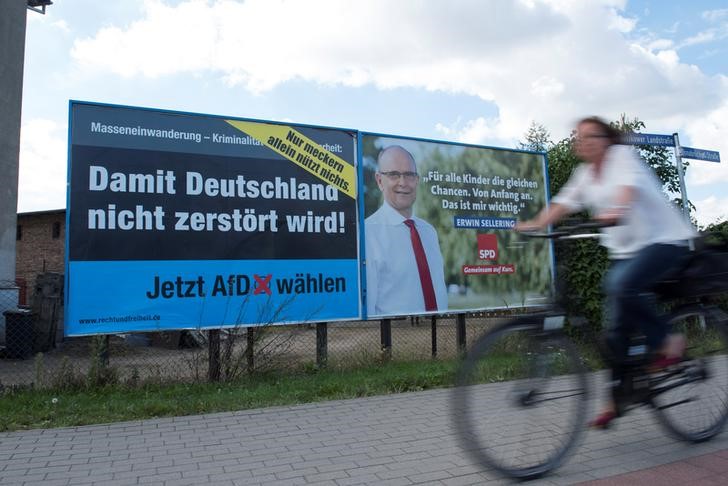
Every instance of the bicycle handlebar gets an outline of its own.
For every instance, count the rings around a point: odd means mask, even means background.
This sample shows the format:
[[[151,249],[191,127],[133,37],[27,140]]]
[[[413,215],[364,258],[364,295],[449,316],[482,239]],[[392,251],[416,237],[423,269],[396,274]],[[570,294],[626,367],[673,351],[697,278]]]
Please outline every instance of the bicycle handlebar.
[[[598,229],[613,226],[615,224],[596,221],[589,221],[576,224],[563,226],[549,232],[535,231],[525,231],[520,233],[525,236],[535,238],[558,239],[579,239],[600,237],[600,233],[585,233],[582,231],[592,231]]]

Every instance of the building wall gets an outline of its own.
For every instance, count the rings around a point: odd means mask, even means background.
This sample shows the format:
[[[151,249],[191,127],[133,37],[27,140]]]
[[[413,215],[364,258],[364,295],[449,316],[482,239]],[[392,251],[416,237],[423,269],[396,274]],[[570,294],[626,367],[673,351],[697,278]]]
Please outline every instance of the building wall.
[[[23,294],[23,282],[25,282],[27,299],[25,303],[29,305],[38,273],[52,272],[64,274],[65,216],[65,210],[58,210],[28,213],[21,213],[17,215],[17,223],[21,237],[16,240],[16,278]],[[54,224],[56,225],[57,235],[54,234]]]

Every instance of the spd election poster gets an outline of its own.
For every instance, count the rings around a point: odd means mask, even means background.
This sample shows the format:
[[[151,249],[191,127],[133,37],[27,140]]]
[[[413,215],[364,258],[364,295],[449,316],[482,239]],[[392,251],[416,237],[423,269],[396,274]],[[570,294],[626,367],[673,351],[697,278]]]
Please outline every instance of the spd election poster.
[[[494,148],[362,132],[359,139],[362,178],[360,192],[363,199],[366,310],[368,317],[389,317],[422,314],[434,314],[544,305],[550,295],[553,281],[553,261],[550,242],[534,239],[523,245],[522,238],[512,230],[516,221],[533,217],[546,203],[548,195],[545,153]],[[421,244],[423,256],[418,258],[416,247]],[[432,304],[427,306],[427,292],[432,295]],[[404,222],[412,219],[412,229]]]
[[[236,326],[356,319],[361,316],[356,191],[356,137],[355,132],[319,127],[258,122],[213,116],[71,101],[69,132],[69,171],[65,334],[71,335]]]

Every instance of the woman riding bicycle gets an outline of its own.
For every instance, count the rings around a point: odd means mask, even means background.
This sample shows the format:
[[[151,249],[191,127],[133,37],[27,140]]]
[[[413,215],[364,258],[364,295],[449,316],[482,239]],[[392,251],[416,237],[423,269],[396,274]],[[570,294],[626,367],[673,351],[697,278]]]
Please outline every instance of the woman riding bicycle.
[[[663,367],[678,361],[684,350],[684,341],[676,338],[668,339],[667,326],[659,317],[650,293],[656,282],[679,267],[689,255],[689,240],[696,237],[697,233],[663,194],[659,179],[631,148],[620,144],[620,133],[600,118],[590,117],[577,122],[575,138],[575,154],[585,162],[578,166],[562,189],[534,219],[518,223],[515,229],[519,231],[541,230],[569,214],[588,209],[596,220],[611,225],[602,230],[601,242],[609,251],[610,267],[604,279],[606,340],[612,361],[613,390],[616,390],[623,376],[623,364],[628,353],[630,335],[638,330],[645,335],[647,345],[654,356],[654,366]],[[618,403],[612,398],[598,417],[590,423],[593,427],[604,428],[619,415]]]

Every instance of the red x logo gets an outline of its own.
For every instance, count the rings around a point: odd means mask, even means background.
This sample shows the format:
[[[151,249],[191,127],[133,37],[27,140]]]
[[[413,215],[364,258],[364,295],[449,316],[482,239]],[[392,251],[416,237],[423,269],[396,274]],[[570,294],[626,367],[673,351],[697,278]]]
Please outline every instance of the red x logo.
[[[264,292],[271,296],[272,293],[269,287],[270,281],[272,277],[272,274],[268,274],[268,275],[264,277],[260,277],[260,276],[254,273],[254,278],[256,282],[255,290],[254,291],[254,296]]]

